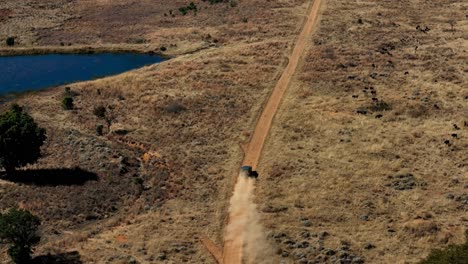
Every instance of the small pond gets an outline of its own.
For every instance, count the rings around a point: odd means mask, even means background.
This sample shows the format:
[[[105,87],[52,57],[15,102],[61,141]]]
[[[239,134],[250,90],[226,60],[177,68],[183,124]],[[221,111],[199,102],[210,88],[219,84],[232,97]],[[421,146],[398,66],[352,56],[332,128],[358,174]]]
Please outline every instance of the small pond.
[[[12,56],[0,57],[0,95],[23,92],[72,83],[74,82],[94,79],[117,74],[144,66],[160,62],[164,60],[161,56],[145,54],[121,53],[99,53],[97,54],[52,54],[44,55]]]

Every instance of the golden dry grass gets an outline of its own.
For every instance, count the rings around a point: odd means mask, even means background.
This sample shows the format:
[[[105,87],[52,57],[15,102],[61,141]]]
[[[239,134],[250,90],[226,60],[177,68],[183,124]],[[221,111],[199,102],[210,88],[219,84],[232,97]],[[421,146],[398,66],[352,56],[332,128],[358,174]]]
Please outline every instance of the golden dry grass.
[[[134,32],[142,32],[140,28],[147,28],[148,44],[131,44],[125,38],[128,32],[110,24],[105,27],[97,19],[90,2],[82,1],[79,6],[72,5],[73,16],[83,16],[80,20],[68,20],[55,29],[45,27],[39,30],[34,30],[32,36],[42,36],[30,41],[40,45],[29,46],[23,41],[12,51],[5,47],[3,53],[33,53],[47,51],[77,52],[90,46],[98,50],[130,48],[141,51],[154,51],[165,45],[169,54],[193,50],[208,43],[211,47],[192,54],[186,54],[162,63],[112,77],[70,85],[75,94],[75,110],[63,111],[60,102],[64,91],[63,87],[25,95],[16,100],[48,131],[49,138],[44,149],[44,157],[34,168],[79,166],[97,173],[100,179],[97,183],[89,182],[83,186],[40,188],[32,186],[16,186],[8,189],[8,195],[3,197],[2,207],[12,206],[19,198],[23,205],[44,219],[43,242],[38,249],[37,254],[78,250],[84,263],[126,263],[132,258],[143,263],[157,263],[160,255],[165,254],[169,263],[211,263],[211,257],[202,247],[199,238],[204,235],[221,244],[228,202],[242,156],[239,142],[246,139],[259,111],[285,64],[292,45],[302,23],[308,2],[302,1],[257,1],[239,2],[235,8],[226,3],[206,7],[196,16],[175,17],[175,27],[161,25],[152,29],[152,23],[158,23],[161,14],[153,14],[156,20],[136,23]],[[93,108],[104,105],[113,116],[112,125],[108,128],[104,121],[93,115]],[[71,47],[57,46],[63,36],[78,36]],[[160,8],[161,2],[146,0],[137,12],[145,12],[145,8]],[[146,164],[143,157],[146,150],[160,153],[162,158],[157,158]],[[180,104],[187,109],[178,114],[167,112],[168,105]],[[123,156],[131,162],[128,173],[119,174]],[[140,188],[132,182],[135,175],[144,179],[145,188]],[[123,139],[111,132],[119,129],[130,131]],[[112,10],[118,10],[122,2],[104,2]],[[105,136],[96,136],[97,124],[103,124]],[[145,150],[129,146],[125,142],[141,142]],[[176,1],[166,8],[175,8],[183,2]],[[47,218],[41,204],[51,209]],[[90,189],[84,197],[74,193]],[[116,199],[108,202],[100,197],[111,197]],[[94,30],[102,30],[104,35],[97,36]],[[57,208],[61,208],[62,216],[55,213]],[[117,211],[107,210],[111,206],[117,207]],[[83,212],[75,212],[75,208],[82,208]],[[77,203],[88,207],[73,206]]]
[[[350,244],[350,252],[368,263],[413,263],[427,255],[431,248],[463,242],[463,234],[468,225],[466,214],[468,208],[462,197],[467,193],[468,119],[466,60],[467,34],[468,25],[464,15],[467,5],[461,1],[365,1],[332,1],[326,1],[319,29],[311,41],[307,56],[280,109],[276,119],[259,168],[264,180],[259,181],[257,202],[263,206],[264,222],[274,235],[283,232],[293,241],[300,242],[305,239],[300,234],[305,231],[316,234],[324,230],[331,234],[321,244],[316,236],[308,240],[316,249],[288,247],[284,239],[270,239],[273,243],[291,256],[284,260],[295,264],[305,253],[305,258],[313,261],[333,263],[341,258],[339,249],[344,245]],[[456,19],[455,31],[451,31],[449,19]],[[419,26],[432,29],[426,34],[415,28]],[[380,111],[384,105],[376,102],[386,102],[391,109]],[[327,248],[337,251],[336,255],[326,255]],[[365,249],[371,243],[375,248]]]
[[[143,263],[213,263],[199,241],[205,235],[221,245],[228,202],[242,157],[240,145],[248,139],[261,108],[284,67],[294,40],[300,30],[308,0],[239,1],[237,6],[199,4],[203,7],[197,15],[164,17],[170,8],[175,11],[186,1],[143,1],[138,5],[123,1],[96,1],[7,1],[0,2],[0,40],[12,35],[18,37],[19,46],[13,49],[2,47],[0,54],[16,54],[52,52],[82,52],[88,50],[159,52],[162,46],[167,47],[166,54],[187,54],[165,62],[113,77],[70,85],[75,97],[76,110],[61,110],[62,87],[23,96],[18,100],[48,132],[49,138],[44,150],[44,157],[34,168],[67,167],[79,166],[97,173],[102,180],[77,187],[38,187],[0,182],[3,208],[19,202],[44,219],[43,239],[37,254],[78,250],[85,263],[127,263],[133,260]],[[302,243],[304,230],[314,235],[324,230],[329,233],[322,244],[312,235],[307,248],[289,248],[281,235],[278,244],[271,235],[270,240],[279,253],[288,252],[285,263],[299,262],[298,252],[311,261],[325,262],[333,259],[318,247],[337,249],[349,243],[351,253],[370,263],[413,263],[425,256],[431,248],[463,240],[463,229],[467,228],[466,207],[458,198],[467,192],[467,112],[466,41],[467,23],[464,16],[467,6],[461,1],[358,1],[328,0],[322,9],[321,22],[276,118],[259,166],[260,174],[256,194],[264,225],[273,236],[283,232],[291,240]],[[96,124],[106,124],[91,113],[100,104],[112,110],[113,122],[102,137],[95,135]],[[131,160],[130,173],[119,175],[120,156]],[[145,162],[142,158],[145,151],[159,152],[162,157]],[[167,107],[174,104],[183,105],[187,110],[177,114],[168,113]],[[131,131],[123,139],[107,133],[118,129]],[[146,187],[140,188],[132,183],[134,174],[141,177]],[[389,104],[390,110],[377,111],[384,106],[373,101],[372,97]],[[144,150],[130,146],[124,142],[141,142]],[[455,31],[451,31],[449,18],[456,19]],[[410,183],[411,190],[395,190]],[[369,242],[376,248],[364,249]]]

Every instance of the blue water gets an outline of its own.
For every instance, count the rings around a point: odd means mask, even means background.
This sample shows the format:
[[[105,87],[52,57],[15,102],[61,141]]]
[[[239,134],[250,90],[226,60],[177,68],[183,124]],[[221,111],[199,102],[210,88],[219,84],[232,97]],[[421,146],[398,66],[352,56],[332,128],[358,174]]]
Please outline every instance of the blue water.
[[[21,56],[14,56],[0,57],[0,94],[18,93],[30,90],[35,90],[81,81],[89,80],[111,75],[118,74],[133,69],[163,61],[162,57],[153,55],[143,54],[122,54],[103,53],[99,54],[55,54],[43,55]]]

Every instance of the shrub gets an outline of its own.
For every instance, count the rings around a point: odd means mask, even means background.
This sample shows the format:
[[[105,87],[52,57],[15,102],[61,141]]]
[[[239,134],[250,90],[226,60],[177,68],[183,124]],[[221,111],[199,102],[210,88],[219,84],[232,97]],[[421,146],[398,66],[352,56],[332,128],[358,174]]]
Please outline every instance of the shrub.
[[[14,46],[15,44],[15,38],[13,37],[8,37],[6,40],[7,47],[8,46]]]
[[[13,172],[16,167],[24,166],[28,164],[36,162],[40,155],[40,149],[46,138],[46,131],[38,126],[30,115],[24,112],[18,104],[12,105],[10,110],[0,116],[0,165],[9,173]]]
[[[178,114],[182,112],[188,110],[184,106],[177,103],[174,103],[170,104],[165,108],[166,112],[173,114]]]
[[[194,11],[196,13],[198,8],[197,7],[195,3],[194,2],[190,2],[190,4],[184,7],[179,8],[179,11],[183,14],[181,15],[185,15],[190,11]]]
[[[133,179],[133,183],[136,185],[143,185],[144,181],[141,177],[134,177]]]
[[[186,7],[182,7],[180,8],[179,9],[180,13],[185,16],[186,15],[188,11]]]
[[[466,241],[464,244],[458,245],[450,245],[446,248],[433,250],[428,257],[424,260],[419,263],[422,264],[466,264],[468,259],[468,229],[465,233]]]
[[[196,3],[195,5],[194,2],[192,2],[186,7],[189,11],[190,10],[196,11],[197,9]]]
[[[98,106],[94,108],[93,113],[93,114],[99,118],[104,119],[105,119],[106,115],[106,111],[107,112],[105,107],[101,105],[102,106]]]
[[[63,109],[68,110],[70,110],[74,108],[74,101],[72,97],[68,96],[67,96],[65,97],[64,97],[62,101],[62,105]]]
[[[103,125],[100,124],[96,126],[96,132],[98,136],[102,136],[103,134]]]
[[[384,101],[377,101],[370,107],[369,108],[370,110],[375,111],[388,111],[392,109],[392,108],[389,104]]]
[[[8,253],[14,263],[22,264],[31,262],[31,254],[33,251],[33,246],[37,244],[40,240],[40,237],[37,232],[40,222],[39,218],[35,216],[28,211],[21,209],[12,208],[6,214],[0,214],[0,241],[10,244],[10,248],[8,249]]]

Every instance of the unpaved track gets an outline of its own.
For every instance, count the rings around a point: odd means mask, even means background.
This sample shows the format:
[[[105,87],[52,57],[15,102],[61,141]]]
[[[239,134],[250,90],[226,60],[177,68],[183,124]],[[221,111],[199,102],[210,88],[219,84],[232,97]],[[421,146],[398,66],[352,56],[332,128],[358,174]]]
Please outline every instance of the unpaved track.
[[[257,123],[252,137],[244,157],[243,165],[249,165],[256,169],[261,155],[262,150],[270,129],[273,119],[280,104],[283,96],[287,88],[298,65],[307,43],[310,39],[314,27],[317,20],[318,12],[321,4],[321,0],[313,0],[308,17],[298,38],[292,53],[289,58],[289,62],[274,89]],[[232,199],[231,201],[231,208],[229,214],[229,222],[226,229],[227,231],[225,237],[223,255],[223,264],[241,264],[244,256],[245,233],[246,229],[245,223],[245,219],[240,219],[239,210],[232,210]],[[239,178],[234,192],[240,191],[249,195],[253,190],[254,181],[249,181],[248,185],[239,190],[239,185],[242,181],[242,178]],[[235,236],[232,235],[232,230],[235,230]],[[238,177],[246,177],[241,175]]]
[[[289,58],[289,62],[282,75],[276,85],[264,109],[260,118],[257,123],[252,137],[246,151],[243,164],[252,166],[255,170],[257,166],[260,158],[264,143],[268,135],[273,119],[280,104],[283,95],[286,90],[297,67],[308,41],[310,41],[310,37],[316,22],[321,2],[321,0],[313,0],[312,6],[310,10],[308,18],[296,42],[296,44],[290,57]]]

